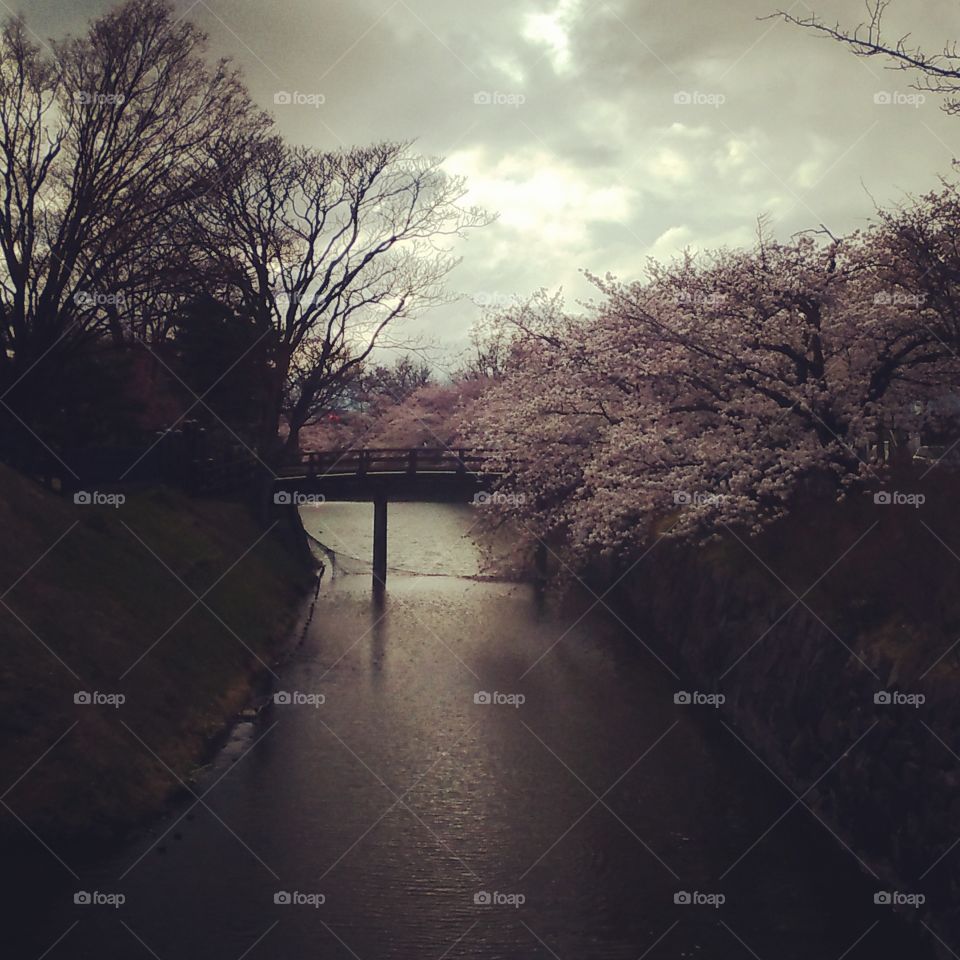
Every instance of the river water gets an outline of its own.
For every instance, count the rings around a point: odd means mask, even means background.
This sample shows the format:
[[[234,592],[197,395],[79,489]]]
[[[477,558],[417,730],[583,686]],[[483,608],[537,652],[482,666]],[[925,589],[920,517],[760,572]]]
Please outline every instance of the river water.
[[[272,704],[252,722],[240,723],[196,788],[203,801],[187,800],[152,832],[106,860],[88,865],[45,904],[30,957],[65,958],[191,960],[530,958],[711,958],[715,960],[848,960],[925,956],[914,939],[873,896],[855,861],[739,740],[722,708],[676,704],[677,679],[587,590],[561,604],[543,602],[531,585],[488,579],[470,531],[477,515],[470,507],[406,504],[390,506],[390,571],[387,596],[377,603],[370,591],[371,507],[357,503],[304,508],[307,529],[333,550],[312,623],[276,683],[291,702]],[[72,904],[75,889],[126,897],[122,906]]]

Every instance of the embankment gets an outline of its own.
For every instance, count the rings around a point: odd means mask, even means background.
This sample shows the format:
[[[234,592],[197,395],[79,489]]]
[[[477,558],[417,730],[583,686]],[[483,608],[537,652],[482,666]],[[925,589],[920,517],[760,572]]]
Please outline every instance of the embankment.
[[[94,844],[113,837],[157,812],[190,776],[212,741],[249,697],[252,683],[271,661],[293,623],[312,574],[281,521],[267,533],[240,503],[190,499],[164,488],[127,493],[124,504],[78,504],[49,493],[0,466],[0,522],[4,543],[0,556],[0,634],[4,639],[0,670],[0,766],[6,809],[0,817],[0,841],[35,844],[31,830],[47,842]]]
[[[753,540],[730,535],[699,549],[663,540],[620,582],[613,595],[642,636],[685,677],[687,692],[720,693],[726,698],[720,714],[875,875],[876,891],[925,896],[923,906],[903,906],[904,916],[930,924],[955,950],[960,944],[960,566],[960,513],[956,508],[956,475],[937,471],[922,481],[918,474],[891,477],[883,489],[926,497],[922,505],[875,502],[872,490],[842,502],[799,504],[792,516]]]

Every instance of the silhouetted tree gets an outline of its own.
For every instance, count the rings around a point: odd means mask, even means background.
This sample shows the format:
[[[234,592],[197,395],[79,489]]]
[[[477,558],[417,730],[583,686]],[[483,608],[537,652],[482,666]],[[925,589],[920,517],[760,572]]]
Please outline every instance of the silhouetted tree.
[[[773,16],[847,45],[857,55],[863,57],[882,57],[888,59],[893,69],[918,73],[920,78],[912,85],[915,89],[946,96],[942,107],[949,114],[960,113],[960,54],[954,41],[948,42],[940,53],[930,54],[920,47],[908,45],[909,33],[893,41],[887,41],[883,31],[883,17],[892,0],[867,0],[868,19],[851,30],[835,23],[832,27],[815,14],[800,17],[785,11],[779,11]]]
[[[185,307],[176,325],[173,343],[174,352],[171,373],[185,388],[184,402],[189,405],[200,396],[203,402],[192,407],[190,416],[215,429],[224,425],[248,443],[256,442],[253,430],[268,381],[267,354],[264,335],[248,317],[238,315],[229,307],[208,294],[203,294]]]
[[[177,266],[164,241],[172,219],[186,206],[208,196],[236,167],[214,169],[210,162],[213,145],[264,126],[234,71],[224,61],[210,68],[205,61],[205,37],[160,0],[132,0],[94,21],[85,35],[56,42],[47,50],[33,42],[22,18],[9,19],[0,31],[0,399],[4,410],[28,428],[41,426],[62,404],[60,371],[71,354],[107,334],[117,343],[139,300],[156,295],[158,278]]]
[[[287,147],[277,139],[254,152],[244,177],[234,182],[218,203],[203,209],[196,223],[198,243],[229,279],[238,308],[269,330],[271,381],[260,416],[259,447],[262,458],[273,461],[297,449],[300,430],[323,412],[382,341],[389,326],[447,298],[442,281],[456,262],[440,242],[487,221],[481,211],[462,208],[463,180],[443,174],[438,160],[412,156],[406,143],[383,143],[331,153]],[[281,418],[289,428],[284,444],[277,439]]]
[[[432,382],[433,374],[429,364],[408,354],[400,357],[391,365],[378,364],[362,375],[361,381],[364,398],[367,403],[374,404],[381,402],[389,404],[401,403],[418,389]]]

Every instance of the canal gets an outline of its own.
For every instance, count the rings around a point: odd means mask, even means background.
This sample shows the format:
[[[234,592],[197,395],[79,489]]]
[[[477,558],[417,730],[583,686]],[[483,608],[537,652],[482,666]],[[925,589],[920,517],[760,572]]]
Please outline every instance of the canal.
[[[877,885],[866,882],[855,861],[739,740],[721,706],[675,704],[681,684],[589,591],[546,604],[529,584],[497,580],[483,562],[472,531],[478,513],[468,506],[391,505],[389,592],[377,603],[370,591],[371,508],[360,503],[303,508],[306,526],[331,552],[315,613],[301,644],[279,670],[278,699],[251,722],[240,723],[195,788],[203,800],[180,803],[149,835],[93,864],[30,912],[36,935],[25,957],[69,958],[191,960],[529,958],[845,960],[924,956],[913,936],[872,900]],[[123,904],[72,904],[75,890],[124,897]]]

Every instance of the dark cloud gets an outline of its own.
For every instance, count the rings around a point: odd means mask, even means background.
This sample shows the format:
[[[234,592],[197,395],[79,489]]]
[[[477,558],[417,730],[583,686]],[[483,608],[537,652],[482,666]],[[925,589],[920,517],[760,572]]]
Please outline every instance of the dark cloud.
[[[684,247],[750,242],[759,213],[783,236],[824,221],[837,233],[860,226],[879,203],[933,187],[955,155],[960,120],[944,116],[932,95],[921,106],[875,103],[877,93],[909,94],[909,78],[781,23],[757,19],[775,10],[777,0],[735,0],[721,5],[695,0],[489,0],[481,4],[440,0],[279,0],[268,5],[247,0],[178,0],[178,8],[210,34],[214,52],[231,56],[244,66],[254,98],[274,112],[281,130],[293,140],[328,147],[383,138],[416,138],[422,151],[446,155],[451,169],[469,176],[476,200],[499,210],[502,219],[464,245],[452,286],[483,301],[562,284],[575,297],[588,291],[578,269],[637,275],[651,252],[664,257]],[[907,33],[934,49],[960,34],[960,18],[949,0],[898,0],[889,11],[892,34]],[[96,0],[32,0],[24,11],[43,36],[78,29],[87,17],[110,5]],[[464,303],[423,317],[421,329],[449,344],[458,343],[478,310]],[[854,25],[863,15],[862,0],[836,0],[819,5],[828,18]],[[324,96],[319,106],[274,106],[274,94],[283,90]]]

